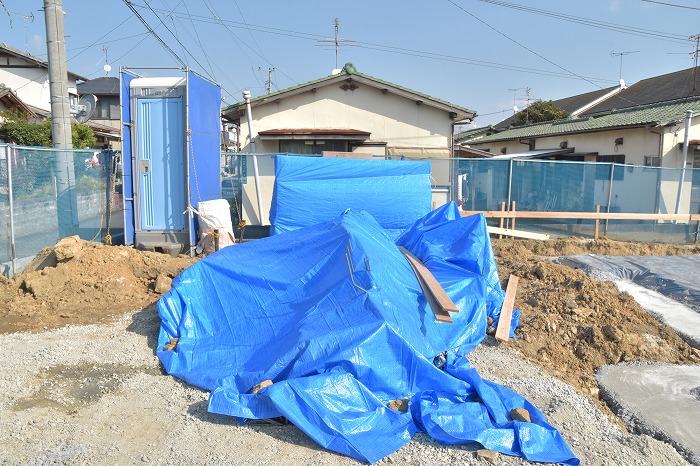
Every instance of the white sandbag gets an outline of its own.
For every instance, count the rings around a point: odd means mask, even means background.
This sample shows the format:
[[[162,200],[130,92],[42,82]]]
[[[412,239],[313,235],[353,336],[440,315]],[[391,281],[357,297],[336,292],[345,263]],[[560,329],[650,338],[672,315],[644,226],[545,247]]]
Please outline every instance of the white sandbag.
[[[219,231],[218,244],[219,249],[234,244],[235,240],[230,214],[230,206],[227,200],[223,199],[214,199],[216,200],[202,201],[198,203],[198,235],[199,239],[197,248],[198,252],[210,253],[216,251],[216,245],[215,230]]]

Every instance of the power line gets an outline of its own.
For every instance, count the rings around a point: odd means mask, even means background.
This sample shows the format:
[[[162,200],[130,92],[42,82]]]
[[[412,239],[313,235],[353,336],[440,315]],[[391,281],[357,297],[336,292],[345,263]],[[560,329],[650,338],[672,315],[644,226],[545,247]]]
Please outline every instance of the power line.
[[[673,7],[689,9],[696,10],[700,10],[700,8],[682,5],[668,3],[659,1],[651,0],[642,0],[642,1],[650,3],[654,3]]]
[[[144,0],[146,5],[156,17],[159,21],[173,37],[176,41],[182,48],[185,53],[191,56],[196,63],[200,66],[200,68],[209,74],[209,78],[216,82],[216,79],[208,73],[206,69],[197,59],[182,43],[177,36],[164,22],[153,9],[148,2],[149,1]],[[180,4],[184,0],[180,0],[180,3],[174,7],[173,10]]]
[[[443,54],[432,52],[398,47],[368,42],[352,41],[356,47],[388,53],[412,56],[434,60],[480,66],[490,68],[514,71],[540,75],[573,79],[580,79],[569,72],[565,73],[526,67],[517,66]],[[322,42],[326,40],[324,36],[303,32],[242,23],[223,19],[217,16],[215,20],[207,16],[191,15],[194,21],[219,24],[227,29],[236,40],[241,41],[230,28],[250,29],[254,31],[306,40],[312,40],[316,42]],[[588,77],[593,80],[603,83],[615,83],[616,81],[604,78]],[[179,16],[175,12],[173,16]],[[296,80],[289,78],[294,82]]]
[[[122,0],[127,6],[142,23],[165,50],[169,52],[180,64],[184,68],[188,67],[183,61],[155,32],[145,20],[138,12],[132,4],[132,0]]]
[[[494,5],[558,19],[588,26],[617,32],[663,40],[677,42],[681,42],[685,41],[685,36],[678,34],[664,32],[629,26],[581,17],[519,5],[497,0],[478,0],[482,2]]]
[[[514,43],[520,47],[526,50],[545,61],[564,71],[585,81],[599,88],[602,87],[587,78],[567,69],[517,41],[479,18],[456,3],[452,0],[446,0],[465,13],[486,26],[490,29]]]

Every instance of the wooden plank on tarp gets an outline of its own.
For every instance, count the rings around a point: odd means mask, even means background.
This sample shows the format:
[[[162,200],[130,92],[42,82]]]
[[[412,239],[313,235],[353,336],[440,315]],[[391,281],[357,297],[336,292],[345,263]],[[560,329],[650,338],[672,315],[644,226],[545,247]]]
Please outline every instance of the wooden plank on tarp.
[[[500,341],[507,341],[509,338],[512,316],[518,281],[520,279],[516,276],[511,274],[509,277],[504,300],[501,310],[497,328],[496,331],[495,338]]]
[[[449,312],[460,312],[457,307],[441,286],[435,277],[423,263],[418,258],[405,248],[398,247],[413,269],[435,315],[437,320],[452,322]]]

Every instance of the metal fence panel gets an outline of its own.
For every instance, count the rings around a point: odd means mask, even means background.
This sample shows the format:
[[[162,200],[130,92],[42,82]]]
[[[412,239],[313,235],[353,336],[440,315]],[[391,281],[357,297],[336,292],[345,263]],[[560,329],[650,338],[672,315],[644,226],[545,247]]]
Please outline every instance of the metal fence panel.
[[[0,232],[0,261],[3,265],[3,273],[9,275],[16,264],[13,259],[26,262],[35,256],[42,248],[54,245],[63,236],[77,235],[86,240],[95,240],[105,233],[111,219],[108,206],[110,199],[107,195],[108,173],[112,173],[108,168],[111,162],[111,153],[91,150],[64,150],[1,145],[0,153],[0,215],[3,220]]]

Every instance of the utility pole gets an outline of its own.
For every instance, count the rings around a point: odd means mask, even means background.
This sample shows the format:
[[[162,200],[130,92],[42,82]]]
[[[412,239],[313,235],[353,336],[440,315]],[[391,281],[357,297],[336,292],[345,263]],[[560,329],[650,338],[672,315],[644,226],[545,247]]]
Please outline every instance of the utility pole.
[[[700,51],[700,34],[697,35],[689,36],[689,40],[695,41],[695,46],[693,54],[694,59],[693,76],[693,93],[695,93],[696,89],[697,70],[698,62],[698,55]]]
[[[54,147],[61,148],[72,148],[72,142],[70,120],[70,105],[68,92],[64,32],[63,10],[61,6],[61,0],[44,0],[44,7],[47,41],[48,64],[52,122],[52,136]]]
[[[273,81],[272,78],[272,74],[275,70],[275,68],[270,66],[267,70],[268,76],[267,81],[265,82],[267,94],[273,93],[272,92]],[[259,71],[263,71],[261,67],[258,67]]]
[[[52,141],[55,148],[71,149],[72,145],[70,105],[67,83],[68,79],[65,50],[63,10],[61,4],[61,0],[44,0],[44,8],[47,42],[49,83],[52,124]],[[73,153],[69,151],[56,151],[54,155],[56,176],[57,201],[57,210],[59,233],[59,238],[75,234],[78,225],[77,216],[77,201],[75,189],[75,181]]]

